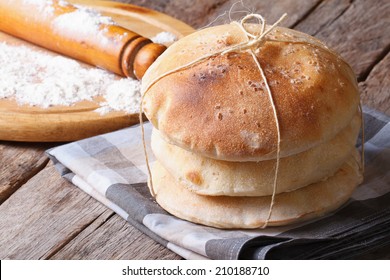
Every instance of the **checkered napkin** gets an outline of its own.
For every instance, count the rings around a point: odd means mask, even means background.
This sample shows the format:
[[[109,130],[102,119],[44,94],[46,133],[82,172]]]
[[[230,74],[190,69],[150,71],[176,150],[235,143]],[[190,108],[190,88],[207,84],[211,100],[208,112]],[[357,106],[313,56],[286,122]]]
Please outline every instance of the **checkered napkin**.
[[[151,196],[146,185],[147,175],[139,125],[133,127],[60,146],[47,151],[62,176],[87,193],[114,211],[135,227],[168,248],[187,259],[339,259],[350,258],[390,243],[390,118],[369,109],[364,108],[365,128],[365,157],[366,163],[364,183],[357,188],[349,202],[336,212],[322,218],[298,225],[251,230],[222,230],[196,224],[173,217],[158,206]],[[152,125],[145,123],[146,139],[150,139]],[[148,153],[152,158],[152,152],[148,146]]]

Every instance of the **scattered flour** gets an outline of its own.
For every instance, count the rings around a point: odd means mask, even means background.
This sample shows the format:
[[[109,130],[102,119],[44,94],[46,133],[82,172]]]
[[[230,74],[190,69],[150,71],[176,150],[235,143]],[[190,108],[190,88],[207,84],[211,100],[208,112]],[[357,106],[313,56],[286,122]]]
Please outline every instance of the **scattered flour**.
[[[64,0],[23,0],[23,3],[27,5],[34,5],[39,8],[38,9],[42,11],[47,8],[50,8],[53,12],[54,10],[53,4],[55,3],[60,6],[65,7],[72,5],[68,2]]]
[[[55,32],[56,32],[79,41],[82,41],[91,36],[95,36],[96,39],[103,45],[108,43],[108,38],[106,34],[108,30],[106,26],[115,25],[117,24],[111,18],[106,16],[103,16],[97,11],[80,6],[76,5],[77,9],[74,11],[69,13],[65,13],[57,17],[52,21],[51,26]],[[119,37],[123,35],[118,34]]]
[[[54,11],[53,2],[53,0],[25,0],[22,2],[26,5],[34,5],[36,10],[37,9],[40,12],[38,16],[52,15]]]
[[[101,69],[86,67],[74,60],[57,55],[50,54],[23,46],[15,46],[0,42],[0,99],[14,99],[20,104],[46,108],[59,105],[70,106],[83,100],[92,100],[97,96],[103,96],[105,101],[100,103],[97,112],[103,114],[113,111],[123,111],[127,113],[135,113],[139,111],[140,101],[140,81],[128,78],[122,78]],[[94,34],[103,45],[108,40],[104,26],[117,24],[109,17],[103,16],[96,11],[76,5],[77,9],[73,12],[63,14],[55,18],[52,22],[52,29],[64,35],[79,36],[75,39],[81,40]],[[24,4],[33,5],[48,16],[54,12],[54,3],[64,7],[70,5],[66,0],[24,0]],[[150,39],[156,43],[167,44],[177,40],[174,34],[167,32],[162,32]]]
[[[58,105],[70,106],[82,100],[90,100],[99,95],[104,97],[105,101],[99,104],[101,106],[97,111],[102,114],[112,111],[123,111],[127,113],[134,113],[139,111],[140,93],[140,82],[136,80],[128,78],[121,78],[104,70],[95,68],[85,67],[76,61],[71,59],[56,55],[51,55],[42,51],[34,50],[24,46],[14,46],[4,43],[0,43],[0,88],[0,99],[14,99],[20,104],[24,104],[46,108]]]
[[[177,36],[169,32],[164,31],[157,34],[153,37],[150,39],[155,43],[164,44],[171,43],[177,40]]]
[[[113,83],[111,83],[106,89],[104,96],[106,102],[99,103],[101,107],[96,110],[96,111],[103,115],[111,111],[122,111],[130,113],[139,112],[140,104],[140,96],[141,86],[139,81],[128,78],[123,78]]]
[[[26,5],[34,5],[36,10],[40,12],[35,14],[36,17],[48,16],[52,16],[55,10],[54,7],[54,3],[62,7],[66,7],[71,5],[70,3],[64,0],[23,0],[23,4]]]

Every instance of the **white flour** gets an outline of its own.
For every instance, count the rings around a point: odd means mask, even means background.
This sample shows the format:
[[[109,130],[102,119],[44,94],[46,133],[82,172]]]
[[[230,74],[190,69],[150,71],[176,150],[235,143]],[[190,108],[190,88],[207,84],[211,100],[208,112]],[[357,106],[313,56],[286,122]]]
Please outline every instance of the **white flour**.
[[[51,25],[54,31],[55,32],[74,39],[78,41],[82,41],[91,36],[94,36],[94,40],[98,42],[104,46],[104,45],[108,43],[108,37],[106,36],[107,30],[108,32],[107,26],[116,25],[112,18],[105,16],[103,16],[99,13],[97,11],[80,6],[76,5],[77,9],[73,12],[63,14],[57,17],[52,21]],[[122,35],[118,35],[118,40],[120,40]]]
[[[45,52],[36,50],[23,46],[15,46],[0,42],[0,99],[14,99],[20,104],[46,108],[60,105],[67,106],[71,106],[83,100],[92,100],[97,96],[103,96],[106,101],[99,103],[100,108],[95,110],[101,114],[105,114],[112,111],[123,111],[127,113],[135,113],[139,111],[140,101],[140,81],[129,78],[120,78],[113,74],[101,69],[82,66],[79,62],[62,56],[49,54]],[[154,41],[156,37],[167,43],[177,39],[174,34],[166,32],[161,32],[151,39]]]
[[[59,6],[65,7],[70,5],[70,3],[64,0],[23,0],[23,3],[27,5],[35,5],[39,10],[43,11],[44,9],[49,8],[53,11],[54,11],[53,5],[55,1]]]
[[[0,43],[0,99],[14,99],[20,104],[24,104],[46,108],[59,105],[70,106],[82,100],[92,100],[95,96],[102,95],[106,101],[101,103],[98,112],[105,113],[112,111],[123,111],[127,113],[134,113],[139,111],[140,93],[140,82],[136,80],[128,78],[119,78],[115,75],[101,69],[85,67],[76,61],[71,59],[56,55],[52,55],[23,46],[14,46],[4,43]]]
[[[177,40],[177,37],[173,34],[169,32],[160,32],[150,39],[153,41],[153,42],[161,44],[166,44],[171,43]]]
[[[54,6],[53,5],[55,1],[59,6],[65,7],[69,5],[70,5],[67,1],[61,0],[24,0],[23,3],[25,5],[35,5],[34,9],[40,12],[35,14],[36,17],[43,17],[48,16],[53,14],[54,10]]]
[[[23,46],[15,46],[0,42],[0,99],[14,99],[20,104],[46,108],[54,106],[71,106],[83,100],[92,100],[97,96],[103,96],[105,100],[96,111],[101,114],[105,114],[111,111],[123,111],[127,113],[135,113],[139,111],[140,101],[140,81],[128,78],[121,78],[102,69],[87,67],[72,59],[50,54]],[[65,35],[70,34],[73,38],[81,40],[89,36],[97,36],[100,43],[104,45],[107,41],[105,25],[116,25],[110,17],[103,16],[97,12],[77,5],[77,11],[66,13],[55,18],[52,23],[53,29]],[[62,7],[70,4],[63,0],[24,0],[25,5],[35,5],[43,14],[50,15],[54,12],[53,1]],[[163,44],[167,44],[176,40],[176,36],[168,32],[162,32],[153,37],[152,41]]]

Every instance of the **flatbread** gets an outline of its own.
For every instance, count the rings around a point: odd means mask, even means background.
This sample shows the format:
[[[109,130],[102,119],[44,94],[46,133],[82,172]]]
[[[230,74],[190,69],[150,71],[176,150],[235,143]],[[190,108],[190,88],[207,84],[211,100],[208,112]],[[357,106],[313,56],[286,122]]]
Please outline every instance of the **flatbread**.
[[[250,196],[263,196],[272,194],[276,160],[272,160],[256,162],[229,162],[207,158],[168,143],[162,138],[157,130],[153,129],[151,144],[154,153],[157,159],[172,176],[174,180],[196,193],[201,195]],[[281,158],[279,168],[277,186],[277,193],[294,190],[326,178],[334,174],[347,159],[354,148],[360,128],[360,117],[358,113],[350,124],[331,140],[298,154],[289,157]]]
[[[163,77],[154,84],[155,79],[169,71],[195,60],[202,56],[247,41],[247,37],[236,24],[228,24],[203,29],[181,39],[168,48],[153,64],[148,70],[142,80],[142,91],[145,95],[143,106],[147,117],[167,141],[195,153],[220,160],[235,161],[261,161],[275,158],[278,144],[276,124],[269,94],[257,65],[249,52],[237,52],[214,56],[189,67]],[[286,28],[279,27],[266,38],[298,42],[292,43],[266,41],[257,52],[257,58],[264,72],[271,90],[277,113],[281,137],[281,156],[285,157],[302,152],[331,139],[350,123],[359,105],[359,92],[355,76],[350,66],[339,56],[309,35]],[[253,30],[261,28],[257,25],[248,25]]]
[[[267,217],[270,205],[271,196],[256,197],[201,196],[190,191],[174,180],[172,176],[164,169],[160,163],[156,162],[152,167],[153,191],[156,200],[160,206],[170,213],[182,219],[201,224],[221,228],[257,228],[263,225]],[[324,215],[329,212],[336,209],[348,200],[356,186],[363,180],[359,167],[359,155],[355,149],[348,160],[333,176],[328,179],[291,192],[284,193],[277,195],[270,220],[268,226],[284,225],[293,223]]]

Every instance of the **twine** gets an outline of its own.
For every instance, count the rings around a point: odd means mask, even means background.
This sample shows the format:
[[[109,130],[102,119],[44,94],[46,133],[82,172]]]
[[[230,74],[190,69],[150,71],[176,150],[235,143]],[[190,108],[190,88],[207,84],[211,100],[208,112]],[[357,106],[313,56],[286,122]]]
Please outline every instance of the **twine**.
[[[257,67],[264,82],[270,101],[275,121],[275,124],[277,132],[277,144],[275,169],[272,194],[268,213],[265,221],[261,228],[266,228],[271,218],[276,196],[278,176],[280,161],[280,150],[281,136],[278,116],[271,89],[270,88],[266,77],[259,61],[255,53],[266,41],[289,43],[302,43],[302,42],[295,41],[268,39],[266,37],[272,30],[284,20],[287,15],[285,12],[274,24],[267,28],[265,19],[260,14],[249,14],[243,18],[240,22],[234,22],[247,37],[248,41],[238,44],[223,50],[219,50],[212,53],[201,56],[195,60],[168,71],[152,80],[146,88],[141,96],[140,109],[139,117],[142,135],[142,139],[147,169],[149,174],[149,188],[153,197],[156,196],[153,185],[152,173],[150,167],[148,154],[146,148],[145,136],[143,124],[143,119],[142,115],[143,111],[143,104],[144,98],[148,90],[157,82],[161,79],[169,75],[190,67],[204,60],[220,55],[224,55],[233,52],[239,52],[248,51],[251,55]],[[245,24],[248,20],[257,19],[260,24],[260,30],[258,34],[251,33],[246,29]],[[363,120],[362,122],[363,132],[362,136],[363,140],[362,149],[362,154],[363,171],[364,169],[364,131]],[[362,111],[361,104],[359,104],[362,119]],[[315,44],[317,47],[324,48],[323,46]],[[303,43],[311,44],[308,41]]]
[[[363,175],[364,175],[365,169],[365,130],[363,112],[361,101],[359,103],[359,109],[361,121],[361,144],[361,163],[360,170],[362,174]]]
[[[141,99],[139,117],[140,125],[141,129],[141,133],[143,148],[146,164],[147,169],[149,177],[149,188],[152,196],[154,197],[157,195],[156,194],[153,187],[152,173],[150,168],[149,159],[147,151],[146,143],[145,138],[145,134],[143,118],[143,104],[142,106],[143,101],[143,97],[142,95]]]

